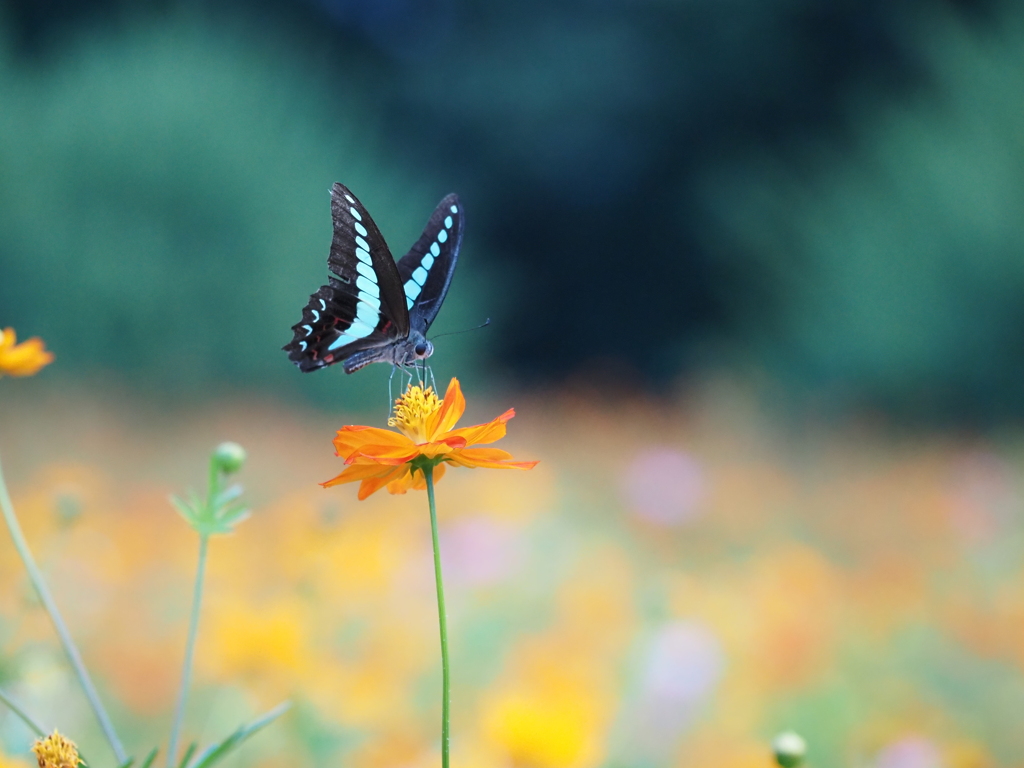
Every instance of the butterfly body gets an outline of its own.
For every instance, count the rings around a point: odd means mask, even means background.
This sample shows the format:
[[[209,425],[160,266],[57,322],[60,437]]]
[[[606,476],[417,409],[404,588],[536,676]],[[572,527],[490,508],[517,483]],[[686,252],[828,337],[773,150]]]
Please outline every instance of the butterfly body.
[[[463,214],[457,195],[447,195],[436,208],[419,239],[397,264],[376,226],[364,207],[347,188],[337,182],[331,190],[334,233],[328,262],[329,282],[311,296],[299,323],[293,326],[294,338],[284,348],[290,358],[304,373],[341,362],[348,374],[376,361],[404,367],[431,356],[434,346],[425,337],[448,290],[457,261],[463,228]]]
[[[431,356],[434,350],[432,343],[416,331],[411,331],[408,339],[400,340],[386,346],[364,350],[353,354],[344,360],[344,369],[347,373],[351,373],[373,362],[385,362],[400,367],[407,367]]]

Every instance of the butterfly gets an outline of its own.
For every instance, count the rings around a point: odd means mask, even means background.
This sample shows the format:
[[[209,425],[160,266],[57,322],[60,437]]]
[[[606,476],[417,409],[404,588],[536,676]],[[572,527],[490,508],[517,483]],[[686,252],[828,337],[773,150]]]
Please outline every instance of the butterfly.
[[[303,373],[341,362],[348,374],[377,361],[405,368],[433,355],[433,344],[425,337],[444,300],[453,276],[463,232],[463,211],[457,195],[449,194],[438,204],[419,239],[397,263],[367,210],[344,184],[334,183],[331,192],[333,238],[328,259],[328,283],[312,294],[299,323],[293,326],[294,338],[283,349]]]

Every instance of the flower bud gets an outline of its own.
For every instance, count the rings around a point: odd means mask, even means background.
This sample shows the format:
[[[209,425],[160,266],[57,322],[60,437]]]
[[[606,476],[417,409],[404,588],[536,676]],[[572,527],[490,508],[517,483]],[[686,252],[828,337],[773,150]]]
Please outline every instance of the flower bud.
[[[232,442],[224,442],[217,446],[213,455],[213,460],[218,470],[226,474],[231,474],[239,471],[242,467],[246,459],[246,451],[239,444]]]
[[[802,763],[806,754],[806,742],[800,735],[792,731],[784,731],[776,736],[772,742],[772,747],[777,764],[783,768],[795,768]]]

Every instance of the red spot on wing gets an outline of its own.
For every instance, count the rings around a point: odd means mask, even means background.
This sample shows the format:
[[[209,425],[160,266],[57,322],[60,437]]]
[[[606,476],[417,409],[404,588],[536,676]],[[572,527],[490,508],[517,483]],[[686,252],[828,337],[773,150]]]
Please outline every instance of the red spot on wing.
[[[326,364],[330,364],[334,362],[334,354],[332,353],[327,355],[323,358],[323,362]]]

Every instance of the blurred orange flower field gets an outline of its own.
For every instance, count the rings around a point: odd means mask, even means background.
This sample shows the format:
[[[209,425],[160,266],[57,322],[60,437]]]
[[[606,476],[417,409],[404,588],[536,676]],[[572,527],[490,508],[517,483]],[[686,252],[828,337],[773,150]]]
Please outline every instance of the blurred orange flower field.
[[[1015,766],[1024,754],[1024,668],[1020,442],[940,435],[893,435],[864,425],[796,428],[770,421],[732,387],[710,386],[674,400],[604,399],[557,392],[515,397],[516,429],[504,440],[510,452],[543,460],[531,473],[452,470],[437,490],[450,622],[453,677],[452,764],[477,768],[598,768],[711,765],[721,768],[767,768],[773,734],[791,728],[808,739],[810,765],[897,768]],[[338,471],[330,440],[346,419],[259,400],[179,413],[120,398],[17,392],[0,403],[0,450],[21,523],[131,752],[137,754],[164,740],[179,677],[195,560],[195,537],[167,502],[169,495],[200,484],[208,451],[222,439],[245,446],[250,459],[239,476],[254,514],[234,535],[213,540],[185,738],[206,744],[286,698],[296,706],[223,764],[264,768],[291,766],[415,767],[436,765],[439,667],[429,522],[423,493],[368,498],[316,485]],[[98,766],[109,754],[8,539],[0,536],[0,684],[46,727],[71,735]],[[31,733],[7,712],[0,712],[0,766],[29,766]],[[470,406],[469,424],[510,405],[504,398]]]

